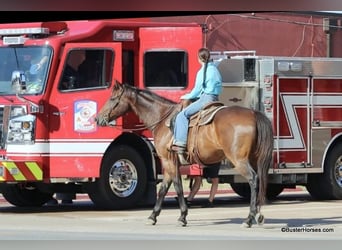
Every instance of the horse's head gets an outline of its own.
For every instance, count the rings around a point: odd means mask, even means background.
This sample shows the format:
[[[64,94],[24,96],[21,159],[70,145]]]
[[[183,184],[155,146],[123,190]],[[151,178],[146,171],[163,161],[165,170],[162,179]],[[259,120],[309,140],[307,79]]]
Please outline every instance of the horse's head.
[[[123,115],[130,110],[129,102],[126,99],[126,88],[121,84],[117,82],[114,84],[111,95],[109,99],[105,104],[100,110],[95,118],[98,125],[101,126],[106,126],[115,125],[115,120],[119,117]]]

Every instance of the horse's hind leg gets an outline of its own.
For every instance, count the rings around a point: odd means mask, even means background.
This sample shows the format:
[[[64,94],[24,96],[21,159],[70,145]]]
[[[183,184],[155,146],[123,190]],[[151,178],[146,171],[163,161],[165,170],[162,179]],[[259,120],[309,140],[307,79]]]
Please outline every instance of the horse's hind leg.
[[[178,172],[174,178],[173,182],[175,190],[177,194],[180,208],[181,212],[181,214],[178,220],[181,224],[182,226],[186,226],[187,224],[187,222],[186,217],[188,213],[188,209],[186,204],[185,201],[183,190],[182,179],[181,181],[181,176],[178,170]]]
[[[240,162],[240,163],[237,168],[238,172],[247,179],[247,180],[249,184],[251,193],[250,202],[250,209],[249,214],[247,218],[243,223],[244,228],[245,227],[251,227],[253,223],[259,223],[257,218],[256,217],[259,212],[259,208],[257,203],[258,183],[258,177],[256,173],[253,169],[249,162]]]
[[[253,223],[254,221],[255,223],[255,217],[258,212],[256,200],[257,200],[257,183],[258,179],[256,174],[254,170],[251,169],[250,174],[251,172],[251,176],[248,180],[248,181],[250,188],[251,193],[250,198],[250,210],[249,214],[247,218],[243,223],[243,226],[247,227],[251,227]]]
[[[165,174],[162,182],[158,192],[158,197],[152,212],[148,219],[150,223],[150,224],[155,225],[157,222],[157,216],[159,216],[162,207],[162,203],[169,189],[171,184],[171,177]]]

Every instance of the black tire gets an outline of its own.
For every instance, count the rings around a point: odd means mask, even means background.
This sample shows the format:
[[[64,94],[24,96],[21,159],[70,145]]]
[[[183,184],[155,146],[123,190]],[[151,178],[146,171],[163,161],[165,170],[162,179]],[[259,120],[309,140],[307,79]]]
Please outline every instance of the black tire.
[[[248,183],[232,183],[230,184],[234,192],[238,194],[240,196],[247,200],[250,200],[250,187]],[[266,197],[269,200],[273,200],[284,190],[284,186],[280,184],[268,184],[267,188]]]
[[[279,184],[268,184],[266,194],[266,198],[269,200],[275,200],[278,196],[278,195],[282,193],[285,187],[283,185]]]
[[[314,199],[321,200],[330,200],[335,199],[339,200],[342,199],[342,143],[338,143],[340,144],[335,145],[332,149],[328,154],[324,164],[324,172],[321,174],[312,174],[308,176],[308,182],[306,186],[307,190]]]
[[[234,192],[243,198],[247,200],[250,200],[250,187],[248,183],[230,183],[230,185]]]
[[[115,147],[105,154],[101,167],[100,176],[97,180],[88,187],[88,194],[93,203],[98,207],[102,209],[119,210],[133,208],[137,206],[142,199],[147,187],[147,173],[145,163],[140,154],[134,148],[124,145],[115,146]]]
[[[1,191],[3,196],[6,200],[8,202],[13,205],[20,207],[40,207],[53,198],[53,194],[48,193],[44,193],[33,187],[24,186],[17,184],[14,185],[6,185],[2,186]]]

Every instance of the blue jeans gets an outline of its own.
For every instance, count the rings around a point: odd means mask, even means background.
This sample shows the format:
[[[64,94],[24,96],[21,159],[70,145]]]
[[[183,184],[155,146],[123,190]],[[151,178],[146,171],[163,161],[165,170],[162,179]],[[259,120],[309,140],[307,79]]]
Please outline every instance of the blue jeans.
[[[178,114],[175,121],[174,135],[174,139],[173,144],[180,146],[186,147],[188,134],[189,120],[190,117],[194,114],[201,110],[205,105],[211,102],[218,101],[218,95],[202,94],[200,98],[188,106],[179,113]]]

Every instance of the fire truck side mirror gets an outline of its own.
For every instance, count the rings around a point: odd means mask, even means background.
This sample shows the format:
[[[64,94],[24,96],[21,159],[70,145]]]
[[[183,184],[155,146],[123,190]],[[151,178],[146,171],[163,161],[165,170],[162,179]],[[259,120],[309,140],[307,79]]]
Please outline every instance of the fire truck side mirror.
[[[13,92],[15,92],[17,98],[21,100],[21,101],[28,102],[29,106],[29,113],[34,113],[43,112],[42,107],[41,107],[22,96],[20,95],[23,94],[24,94],[26,90],[26,82],[25,73],[22,71],[13,71],[11,80],[12,82],[12,88]]]

